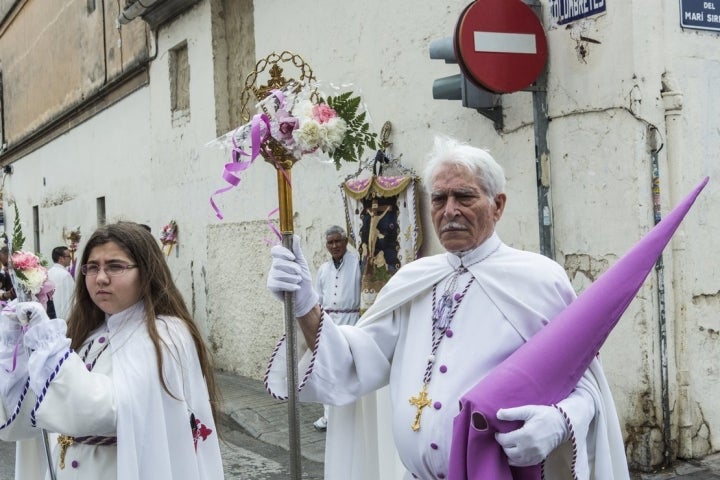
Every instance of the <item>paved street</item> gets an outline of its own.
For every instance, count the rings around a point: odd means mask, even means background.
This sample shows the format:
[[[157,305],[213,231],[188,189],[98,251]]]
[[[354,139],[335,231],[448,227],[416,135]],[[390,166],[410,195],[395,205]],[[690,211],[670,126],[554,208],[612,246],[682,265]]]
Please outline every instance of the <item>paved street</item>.
[[[0,441],[0,480],[10,480],[14,479],[14,443]]]
[[[238,479],[249,480],[285,480],[290,476],[287,467],[287,451],[281,448],[263,442],[237,431],[229,431],[224,434],[225,440],[221,445],[225,475],[228,480]],[[0,480],[14,480],[14,443],[0,441]],[[322,464],[305,459],[302,464],[303,474],[303,479],[312,480],[322,480]]]

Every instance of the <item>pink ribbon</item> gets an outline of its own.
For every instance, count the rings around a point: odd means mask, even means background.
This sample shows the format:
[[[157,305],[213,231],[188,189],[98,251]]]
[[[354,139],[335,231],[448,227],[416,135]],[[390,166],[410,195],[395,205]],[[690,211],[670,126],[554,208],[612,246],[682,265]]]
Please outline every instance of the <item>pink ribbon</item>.
[[[251,122],[251,153],[249,154],[238,146],[233,133],[232,138],[233,148],[231,153],[232,162],[225,164],[222,178],[230,185],[217,190],[211,195],[210,203],[218,218],[222,220],[224,218],[213,197],[237,187],[242,179],[237,175],[250,167],[257,157],[270,136],[270,121],[267,114],[255,114]],[[291,188],[291,180],[287,172],[277,161],[271,151],[268,149],[264,151],[276,168],[281,171],[287,183]],[[278,212],[280,208],[275,208],[267,215],[267,226],[274,233],[278,240],[282,240],[282,234],[272,222],[271,217]],[[285,109],[286,97],[282,91],[275,89],[269,95],[276,98],[279,104],[279,109]],[[249,160],[243,161],[238,160],[240,156],[250,156]],[[271,239],[265,239],[268,245],[278,243]]]
[[[270,127],[268,115],[264,114],[256,114],[251,121],[251,153],[249,154],[237,145],[234,134],[232,135],[233,147],[231,154],[232,158],[232,162],[225,164],[222,178],[230,185],[217,190],[211,195],[210,203],[216,214],[219,219],[224,218],[213,197],[230,190],[238,186],[241,179],[237,174],[249,168],[260,153],[260,148],[270,135]],[[240,161],[240,156],[249,156],[250,160]]]
[[[22,343],[24,335],[27,331],[29,325],[22,326],[22,332],[17,341],[14,347],[12,359],[12,368],[9,370],[6,369],[7,372],[10,373],[14,372],[17,366],[17,359],[19,352],[20,344]]]
[[[19,352],[20,346],[23,340],[24,335],[27,331],[30,325],[23,325],[21,328],[21,334],[18,338],[15,345],[13,350],[12,363],[12,367],[10,370],[4,369],[9,373],[14,372],[17,366],[17,359]],[[9,314],[15,314],[16,310],[14,306],[7,305],[2,308],[2,313],[6,315]]]
[[[274,215],[279,212],[279,208],[276,208],[271,211],[268,214],[266,222],[269,229],[274,233],[277,238],[276,239],[268,238],[264,239],[267,246],[273,246],[279,243],[282,239],[282,235],[279,230],[271,220]]]

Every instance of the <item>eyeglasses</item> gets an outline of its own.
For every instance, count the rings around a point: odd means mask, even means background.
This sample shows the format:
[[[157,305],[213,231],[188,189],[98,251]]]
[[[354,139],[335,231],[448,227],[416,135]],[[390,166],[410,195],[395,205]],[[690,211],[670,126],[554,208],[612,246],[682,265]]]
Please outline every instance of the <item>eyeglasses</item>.
[[[106,265],[102,268],[96,264],[86,264],[81,266],[81,273],[86,276],[97,276],[101,269],[102,269],[105,274],[109,276],[119,276],[125,273],[128,269],[137,268],[139,265],[132,265],[117,263],[111,263]]]

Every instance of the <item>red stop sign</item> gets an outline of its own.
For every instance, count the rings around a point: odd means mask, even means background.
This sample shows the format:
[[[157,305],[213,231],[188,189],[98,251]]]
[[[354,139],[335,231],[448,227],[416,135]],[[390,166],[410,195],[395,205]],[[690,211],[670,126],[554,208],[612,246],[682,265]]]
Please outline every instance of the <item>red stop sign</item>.
[[[521,90],[535,81],[542,71],[546,62],[548,53],[547,42],[542,24],[532,9],[520,0],[477,0],[467,6],[460,16],[455,31],[454,44],[457,60],[464,75],[479,86],[496,93],[508,93]]]

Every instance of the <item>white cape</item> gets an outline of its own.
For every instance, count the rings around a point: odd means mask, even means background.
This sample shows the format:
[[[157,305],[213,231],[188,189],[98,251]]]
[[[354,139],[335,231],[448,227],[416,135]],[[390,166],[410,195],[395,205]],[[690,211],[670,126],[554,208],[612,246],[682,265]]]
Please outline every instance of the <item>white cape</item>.
[[[162,389],[157,372],[155,351],[141,315],[130,315],[124,318],[109,317],[108,326],[110,331],[113,366],[113,380],[118,408],[117,445],[118,480],[164,479],[183,480],[214,480],[224,478],[216,427],[211,412],[208,394],[193,341],[187,330],[177,318],[160,316],[157,320],[158,331],[168,347],[163,348],[163,372],[167,386],[176,398],[172,398]],[[205,439],[197,441],[197,451],[189,431],[190,413],[213,432]]]
[[[348,405],[330,408],[333,421],[329,424],[326,440],[325,480],[398,480],[406,474],[395,449],[390,418],[392,408],[387,386]],[[527,264],[522,260],[531,255],[537,263],[537,254],[514,249],[503,244],[490,261],[469,268],[479,285],[517,331],[526,340],[539,331],[550,317],[574,298],[565,298],[553,286],[568,282],[566,277],[556,282],[548,281],[538,282],[547,292],[538,291],[536,287],[529,296],[526,288],[528,275],[527,269],[518,267]],[[628,480],[629,476],[622,437],[615,408],[606,379],[598,360],[594,360],[582,381],[593,394],[597,413],[586,436],[576,439],[579,454],[575,472],[578,479],[609,480]],[[404,304],[453,272],[451,254],[442,254],[419,259],[403,267],[393,276],[357,325],[361,327],[373,322]],[[273,356],[266,381],[273,395],[283,397],[287,393],[281,382],[272,381],[272,377],[284,379],[285,349],[281,343]],[[558,448],[555,455],[546,462],[546,473],[554,479],[573,478],[568,466],[568,452]],[[301,360],[299,371],[301,379],[311,373],[312,352],[306,351]],[[555,298],[554,312],[548,315],[547,308],[538,298]],[[537,273],[549,276],[565,274],[560,267]]]

